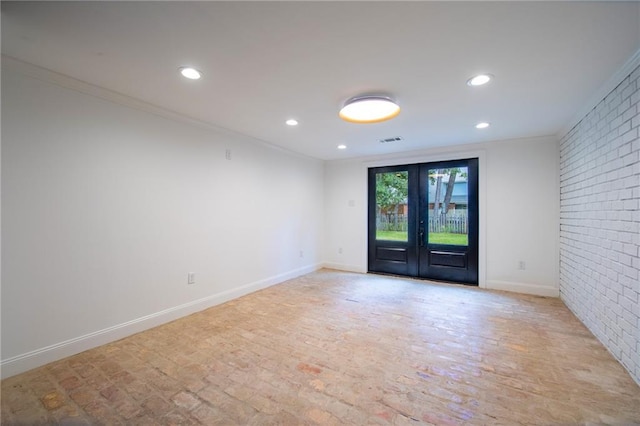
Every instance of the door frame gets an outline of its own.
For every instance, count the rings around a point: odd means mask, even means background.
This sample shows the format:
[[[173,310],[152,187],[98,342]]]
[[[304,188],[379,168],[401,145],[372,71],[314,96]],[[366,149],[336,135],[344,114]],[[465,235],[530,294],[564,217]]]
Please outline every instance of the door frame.
[[[368,265],[368,249],[369,245],[368,230],[368,184],[369,168],[377,167],[394,166],[416,163],[424,163],[457,160],[463,158],[478,158],[478,164],[478,272],[478,288],[487,288],[487,252],[486,248],[487,206],[486,194],[487,178],[486,151],[482,149],[477,150],[445,151],[431,154],[401,155],[391,158],[380,158],[361,162],[360,179],[360,197],[359,216],[363,218],[361,227],[362,243],[361,248],[360,265],[355,270],[362,273],[367,273]]]
[[[416,278],[445,281],[474,286],[479,286],[478,267],[479,258],[478,253],[478,158],[461,158],[456,160],[377,167],[369,167],[368,172],[368,254],[367,271],[373,273],[394,274]],[[429,180],[428,173],[434,170],[459,166],[468,170],[465,181],[468,191],[467,225],[468,244],[462,245],[435,243],[428,240],[429,231],[425,232],[425,222],[431,214],[429,208]],[[406,241],[376,239],[378,214],[377,201],[377,176],[382,175],[399,175],[398,172],[408,173],[406,184],[408,189],[406,202],[408,206],[407,227],[407,237]]]

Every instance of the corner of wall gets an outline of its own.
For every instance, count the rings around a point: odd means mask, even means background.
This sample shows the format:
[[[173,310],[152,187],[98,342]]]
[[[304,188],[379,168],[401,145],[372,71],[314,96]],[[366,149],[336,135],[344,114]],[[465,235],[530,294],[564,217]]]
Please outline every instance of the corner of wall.
[[[627,370],[640,385],[640,314],[637,309],[640,298],[640,290],[637,284],[640,277],[640,214],[640,107],[640,49],[596,94],[596,98],[581,111],[582,115],[568,126],[560,144],[560,295],[562,300]]]

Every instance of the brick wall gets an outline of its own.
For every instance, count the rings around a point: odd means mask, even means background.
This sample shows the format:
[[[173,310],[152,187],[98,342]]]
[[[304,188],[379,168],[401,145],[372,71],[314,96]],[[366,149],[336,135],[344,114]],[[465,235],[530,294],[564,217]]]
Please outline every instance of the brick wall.
[[[611,352],[640,384],[640,209],[640,137],[640,66],[629,75],[592,110],[561,140],[560,149],[560,293],[565,303]]]

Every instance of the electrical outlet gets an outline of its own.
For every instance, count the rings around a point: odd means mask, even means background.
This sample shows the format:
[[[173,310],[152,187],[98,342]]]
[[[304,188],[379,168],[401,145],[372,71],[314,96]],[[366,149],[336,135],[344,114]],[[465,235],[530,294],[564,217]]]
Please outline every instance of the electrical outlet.
[[[188,274],[188,284],[195,284],[195,273],[191,272],[189,273]]]
[[[299,255],[300,258],[303,258],[304,256],[304,251],[302,250],[300,250]]]
[[[342,254],[343,252],[343,251],[342,247],[339,247],[338,250],[338,254]]]
[[[525,270],[526,268],[526,262],[521,260],[522,261],[519,261],[518,265],[518,269],[521,270]]]
[[[227,160],[231,160],[232,158],[232,154],[230,149],[226,149],[225,152],[225,157]]]

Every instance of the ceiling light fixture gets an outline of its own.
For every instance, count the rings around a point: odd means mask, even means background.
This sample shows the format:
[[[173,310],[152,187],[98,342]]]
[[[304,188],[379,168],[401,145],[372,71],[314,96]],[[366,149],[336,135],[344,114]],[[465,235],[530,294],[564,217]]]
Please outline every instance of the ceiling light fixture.
[[[481,122],[475,125],[476,129],[484,129],[489,127],[490,125],[490,123],[486,122]]]
[[[486,84],[492,80],[493,79],[493,75],[489,74],[479,74],[467,80],[467,85],[472,86],[480,86]]]
[[[354,123],[375,123],[384,121],[396,117],[400,111],[399,105],[390,98],[383,96],[358,96],[347,101],[338,114],[343,120]]]
[[[342,150],[346,149],[347,147],[346,145],[342,144],[340,145],[339,146],[338,144],[337,149]]]
[[[299,124],[297,120],[293,119],[287,119],[285,123],[289,126],[297,126]]]
[[[201,72],[194,68],[188,67],[182,67],[180,68],[179,69],[180,73],[186,78],[193,80],[197,80],[201,78],[202,74]]]

